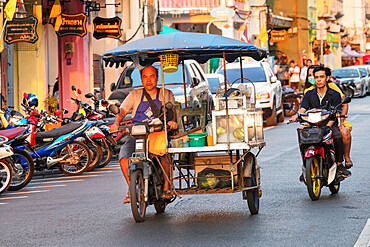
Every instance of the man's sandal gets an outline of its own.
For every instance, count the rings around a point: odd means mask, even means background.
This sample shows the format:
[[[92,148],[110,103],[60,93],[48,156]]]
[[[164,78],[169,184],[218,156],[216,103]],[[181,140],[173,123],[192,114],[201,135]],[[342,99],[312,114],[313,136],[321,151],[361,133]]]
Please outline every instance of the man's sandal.
[[[171,191],[167,190],[166,189],[162,195],[162,198],[165,199],[172,199],[172,196]]]
[[[346,161],[345,162],[345,168],[348,169],[352,168],[353,166],[353,162],[350,160]]]
[[[123,201],[124,204],[130,203],[131,202],[130,198],[130,194],[127,194],[124,200]]]

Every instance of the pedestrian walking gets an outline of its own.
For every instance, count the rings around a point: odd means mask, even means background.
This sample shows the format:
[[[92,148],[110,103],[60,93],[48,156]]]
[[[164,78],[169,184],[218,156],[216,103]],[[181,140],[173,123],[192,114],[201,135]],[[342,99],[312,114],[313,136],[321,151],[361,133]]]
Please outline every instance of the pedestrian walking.
[[[290,63],[289,73],[290,77],[290,87],[296,91],[297,93],[299,90],[299,83],[300,79],[299,77],[300,73],[300,69],[298,65],[296,64],[294,60],[291,60]]]

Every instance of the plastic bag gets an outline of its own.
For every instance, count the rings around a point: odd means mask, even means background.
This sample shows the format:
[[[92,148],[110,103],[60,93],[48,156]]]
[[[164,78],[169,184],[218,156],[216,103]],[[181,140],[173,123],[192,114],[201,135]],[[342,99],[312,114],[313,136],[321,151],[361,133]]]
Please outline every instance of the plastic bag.
[[[166,148],[165,131],[160,131],[162,132],[153,132],[149,134],[148,138],[148,142],[149,152],[155,155],[163,156],[166,152]]]

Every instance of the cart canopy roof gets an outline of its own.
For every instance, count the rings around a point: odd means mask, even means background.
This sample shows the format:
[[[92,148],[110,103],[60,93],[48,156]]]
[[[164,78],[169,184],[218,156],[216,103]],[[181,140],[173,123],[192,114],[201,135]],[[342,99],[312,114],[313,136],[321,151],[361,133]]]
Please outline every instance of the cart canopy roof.
[[[193,59],[200,63],[206,63],[210,58],[223,57],[223,53],[225,51],[226,61],[231,62],[235,61],[239,56],[249,56],[256,60],[260,60],[266,57],[268,53],[267,49],[261,48],[248,43],[218,35],[200,33],[180,32],[155,35],[137,40],[136,40],[106,52],[103,55],[103,60],[112,67],[115,63],[116,67],[123,66],[128,61],[132,61],[143,66],[150,65],[160,60],[158,56],[167,53],[175,53],[179,55],[179,60]]]

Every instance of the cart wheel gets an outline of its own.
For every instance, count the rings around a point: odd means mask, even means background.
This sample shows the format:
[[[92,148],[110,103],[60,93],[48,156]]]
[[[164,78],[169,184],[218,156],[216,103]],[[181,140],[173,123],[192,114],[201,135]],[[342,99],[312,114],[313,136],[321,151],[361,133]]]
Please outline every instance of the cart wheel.
[[[250,211],[252,215],[254,214],[258,214],[259,208],[259,199],[257,191],[257,189],[251,189],[253,190],[248,190],[243,192],[245,197],[247,198],[247,203]],[[251,177],[245,178],[244,179],[245,187],[252,187],[257,185],[256,178],[257,177],[255,173],[256,173],[256,170],[253,164],[252,168]]]
[[[161,200],[154,203],[154,205],[155,209],[157,213],[163,213],[165,210],[167,204],[165,200]]]
[[[131,173],[130,180],[130,187],[131,203],[131,207],[133,215],[134,218],[136,222],[142,222],[145,220],[146,210],[146,206],[147,206],[144,200],[144,182],[143,175],[141,170],[136,170]]]

